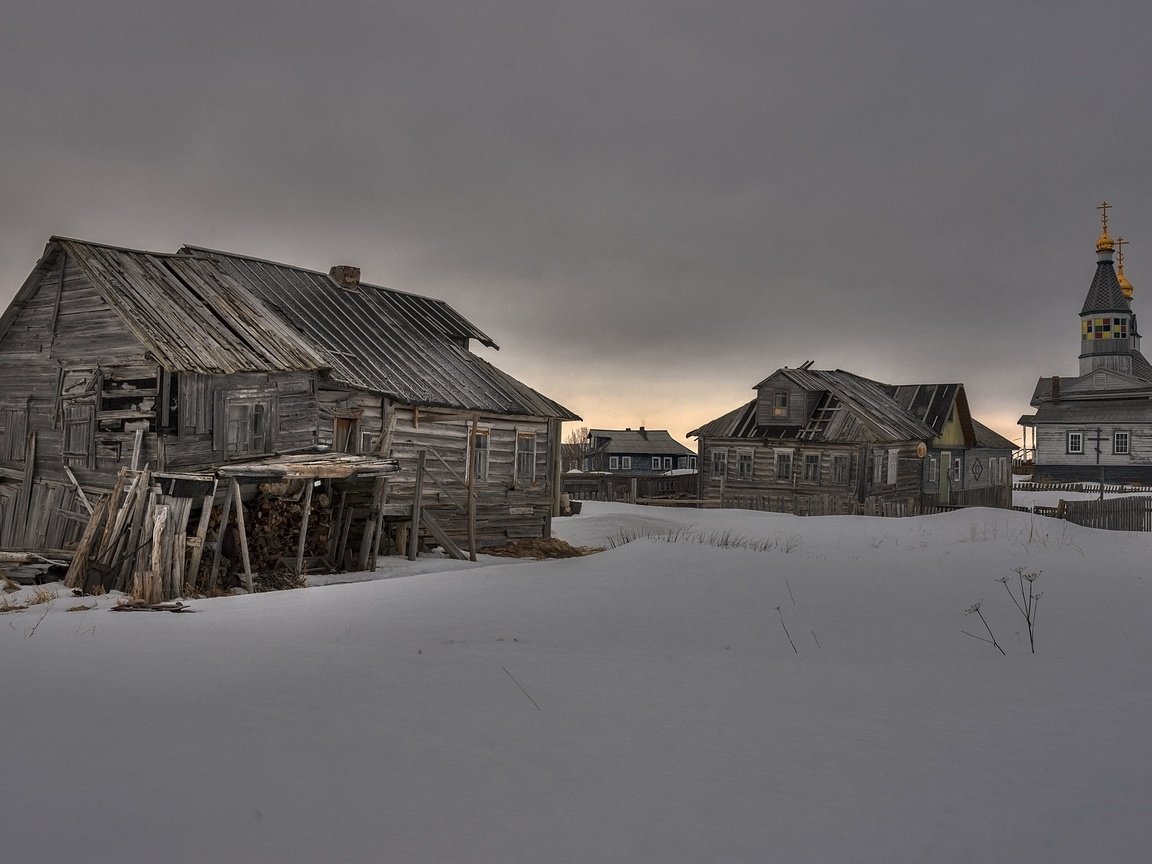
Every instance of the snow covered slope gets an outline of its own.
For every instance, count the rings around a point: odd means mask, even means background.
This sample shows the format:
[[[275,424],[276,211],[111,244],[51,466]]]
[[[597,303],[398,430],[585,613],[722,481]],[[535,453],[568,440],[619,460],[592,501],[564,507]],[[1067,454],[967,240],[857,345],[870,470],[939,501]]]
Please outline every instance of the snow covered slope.
[[[586,503],[581,516],[556,521],[558,533],[580,546],[650,535],[585,558],[536,563],[505,563],[276,594],[193,602],[199,614],[130,613],[68,611],[72,598],[0,617],[4,754],[0,767],[0,829],[7,860],[125,862],[803,862],[1143,862],[1152,846],[1152,748],[1146,726],[1152,710],[1152,604],[1146,575],[1152,536],[1095,531],[1022,513],[976,509],[931,517],[880,519],[661,509]],[[998,581],[1017,567],[1041,572],[1036,655],[1029,654],[1026,626]],[[982,598],[982,611],[1008,656],[962,632],[985,633],[965,609]]]

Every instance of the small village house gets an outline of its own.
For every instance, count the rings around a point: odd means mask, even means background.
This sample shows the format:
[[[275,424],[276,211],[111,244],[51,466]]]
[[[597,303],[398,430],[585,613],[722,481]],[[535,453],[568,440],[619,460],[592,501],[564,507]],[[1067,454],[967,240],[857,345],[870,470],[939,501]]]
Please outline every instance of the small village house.
[[[649,430],[642,425],[635,430],[629,427],[623,430],[589,429],[582,459],[582,471],[631,474],[639,476],[656,475],[675,470],[696,470],[697,456],[689,448],[673,439],[668,430]]]
[[[265,493],[294,496],[296,511],[326,501],[331,531],[319,551],[335,567],[364,566],[391,542],[426,532],[424,524],[397,527],[417,494],[443,535],[473,549],[527,537],[547,537],[559,502],[560,422],[579,418],[567,409],[495,367],[470,349],[474,343],[495,349],[494,341],[443,301],[363,283],[358,268],[338,265],[329,273],[191,246],[168,255],[54,237],[0,320],[0,547],[57,550],[77,544],[95,503],[126,483],[124,471],[151,470],[158,494],[171,496],[183,481],[210,478],[179,518],[196,534],[196,510],[224,507],[224,489],[243,480],[246,506]]]
[[[816,371],[807,363],[798,368],[781,368],[756,385],[753,400],[689,433],[699,441],[699,496],[705,504],[810,514],[859,513],[910,515],[956,505],[1011,507],[1011,442],[971,418],[963,384],[887,385],[842,370]]]

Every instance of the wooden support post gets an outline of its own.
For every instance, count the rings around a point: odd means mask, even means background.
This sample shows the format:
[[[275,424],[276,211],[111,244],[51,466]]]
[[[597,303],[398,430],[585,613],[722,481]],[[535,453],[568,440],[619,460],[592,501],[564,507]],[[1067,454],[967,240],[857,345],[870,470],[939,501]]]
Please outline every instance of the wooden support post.
[[[375,569],[375,553],[376,537],[381,509],[381,500],[383,492],[383,478],[376,478],[373,485],[373,493],[365,521],[365,526],[357,562],[358,570],[365,571]]]
[[[305,480],[306,485],[302,502],[301,524],[297,544],[295,568],[295,572],[298,576],[302,572],[307,530],[309,521],[311,504],[314,486],[314,481],[310,478]]]
[[[33,539],[26,536],[28,525],[28,516],[31,502],[33,481],[35,473],[36,431],[27,434],[24,453],[24,470],[20,489],[17,500],[17,528],[14,533],[21,543],[28,545],[34,545]]]
[[[422,503],[421,501],[427,452],[421,448],[417,455],[417,463],[410,529],[408,540],[408,560],[415,561],[417,557],[419,542],[419,528],[421,516]]]
[[[248,594],[254,593],[254,585],[250,562],[242,498],[239,483],[236,478],[232,478],[230,482],[231,493],[235,501],[238,535],[242,562]]]
[[[197,581],[216,491],[219,481],[214,479],[212,492],[204,497],[200,516],[195,535],[188,543],[193,547],[185,577],[184,589],[187,594],[195,593]]]
[[[473,562],[477,561],[476,540],[476,497],[475,490],[476,468],[476,446],[475,442],[477,425],[479,425],[479,414],[473,416],[468,438],[468,444],[466,456],[467,498],[467,532],[469,552],[469,560]]]
[[[232,502],[232,490],[230,484],[222,506],[220,519],[218,524],[217,539],[209,581],[206,590],[211,591],[217,580],[223,552],[223,541],[228,528],[228,523]]]

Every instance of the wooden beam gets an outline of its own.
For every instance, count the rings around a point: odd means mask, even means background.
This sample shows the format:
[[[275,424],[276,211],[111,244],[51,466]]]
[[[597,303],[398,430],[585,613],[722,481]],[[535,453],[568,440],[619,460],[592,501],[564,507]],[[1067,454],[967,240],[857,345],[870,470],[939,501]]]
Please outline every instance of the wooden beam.
[[[240,487],[238,481],[234,478],[229,482],[232,495],[235,501],[239,544],[247,589],[249,594],[254,593],[254,585],[250,562],[243,506]]]
[[[459,560],[467,560],[467,557],[451,539],[429,511],[422,511],[421,516],[422,523],[452,558]]]
[[[295,568],[295,572],[298,576],[302,572],[307,530],[309,521],[311,503],[313,495],[314,481],[307,479],[302,503],[301,524],[297,544]]]
[[[475,460],[476,446],[475,442],[477,425],[479,425],[479,415],[475,414],[472,419],[472,424],[469,429],[468,441],[466,451],[467,498],[466,503],[467,532],[469,552],[469,560],[475,562],[477,558],[476,545],[476,500],[475,489],[476,469]]]
[[[219,481],[214,479],[212,492],[204,497],[202,503],[202,508],[195,535],[187,541],[192,548],[189,564],[185,574],[185,589],[189,594],[195,591],[205,543],[215,496]]]
[[[82,504],[90,515],[93,513],[93,507],[85,494],[73,472],[69,466],[65,465],[64,470],[68,478],[74,487]]]
[[[210,591],[216,583],[223,553],[223,542],[228,526],[228,521],[232,504],[232,493],[231,486],[229,486],[222,506],[220,519],[218,525],[217,538],[209,580],[206,589]]]
[[[426,461],[426,450],[420,449],[417,455],[417,465],[413,498],[411,522],[411,528],[408,539],[408,560],[415,561],[417,557],[419,542],[419,528],[421,516],[421,501]]]

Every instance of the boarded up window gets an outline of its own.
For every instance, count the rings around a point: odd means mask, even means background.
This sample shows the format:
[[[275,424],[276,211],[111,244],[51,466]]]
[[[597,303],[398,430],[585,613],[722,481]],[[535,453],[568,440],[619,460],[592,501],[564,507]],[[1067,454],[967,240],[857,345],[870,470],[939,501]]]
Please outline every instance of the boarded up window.
[[[63,413],[63,431],[62,460],[64,464],[72,467],[95,468],[95,402],[84,400],[73,400],[64,402]]]
[[[6,406],[2,409],[3,431],[3,444],[2,455],[5,460],[14,461],[24,461],[28,416],[27,405],[19,406]]]
[[[536,432],[518,432],[516,439],[515,470],[515,479],[520,482],[525,483],[535,482],[536,458]]]

